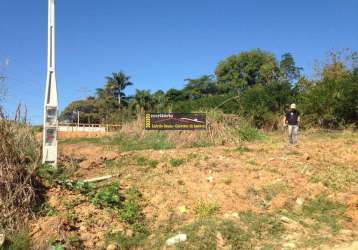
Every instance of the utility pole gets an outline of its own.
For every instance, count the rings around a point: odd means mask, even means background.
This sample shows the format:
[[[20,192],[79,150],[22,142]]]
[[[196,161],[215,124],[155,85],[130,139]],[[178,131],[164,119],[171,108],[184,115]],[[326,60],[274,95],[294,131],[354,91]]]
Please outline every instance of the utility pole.
[[[55,70],[55,0],[48,0],[48,49],[47,72],[47,76],[45,96],[44,105],[44,113],[43,136],[43,158],[42,162],[50,164],[56,167],[58,154],[57,143],[58,112],[58,103],[57,88]]]

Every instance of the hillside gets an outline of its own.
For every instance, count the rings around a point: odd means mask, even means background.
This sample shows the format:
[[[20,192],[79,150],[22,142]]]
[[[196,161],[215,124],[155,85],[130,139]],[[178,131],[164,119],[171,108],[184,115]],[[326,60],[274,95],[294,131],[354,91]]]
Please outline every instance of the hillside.
[[[356,249],[358,237],[358,132],[333,132],[307,131],[302,134],[299,146],[293,147],[287,145],[285,135],[278,133],[269,133],[258,141],[242,144],[238,147],[224,146],[135,150],[135,148],[124,149],[118,145],[99,143],[100,139],[92,138],[62,141],[60,147],[62,168],[56,173],[43,169],[43,175],[48,181],[47,203],[42,207],[42,216],[32,222],[31,233],[34,244],[40,248],[50,244],[69,249],[85,248],[90,249],[187,249],[331,249],[335,246],[339,249]],[[76,180],[111,175],[115,177],[97,183],[97,187]],[[186,234],[187,240],[170,247],[166,245],[166,240],[180,233]]]

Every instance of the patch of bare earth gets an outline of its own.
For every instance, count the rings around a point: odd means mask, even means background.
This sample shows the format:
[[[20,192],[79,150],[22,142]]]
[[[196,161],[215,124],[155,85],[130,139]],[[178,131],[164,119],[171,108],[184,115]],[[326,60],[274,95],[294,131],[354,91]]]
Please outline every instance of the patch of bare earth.
[[[113,181],[118,180],[123,189],[134,186],[138,187],[142,194],[145,203],[144,212],[152,230],[167,222],[174,214],[179,215],[185,224],[195,220],[195,208],[200,201],[216,204],[220,207],[218,216],[224,218],[233,217],[237,211],[250,211],[265,213],[294,209],[304,205],[306,201],[324,193],[334,200],[347,204],[346,216],[350,219],[344,222],[345,233],[335,235],[331,235],[330,244],[347,244],[357,239],[358,217],[358,180],[352,179],[347,185],[333,182],[327,176],[327,168],[344,167],[357,174],[358,169],[358,144],[350,140],[358,138],[357,134],[352,134],[352,138],[348,137],[328,138],[323,136],[315,137],[302,135],[300,143],[297,147],[288,146],[283,138],[277,135],[263,142],[246,144],[243,149],[232,147],[216,147],[162,150],[150,150],[126,152],[109,151],[105,147],[81,144],[61,145],[61,154],[64,159],[79,159],[77,172],[83,179],[110,174],[119,174]],[[43,217],[33,222],[33,238],[40,243],[53,238],[60,240],[73,234],[81,240],[87,249],[105,249],[105,232],[111,229],[118,231],[124,230],[121,221],[112,213],[95,207],[79,194],[63,189],[55,188],[48,192],[49,201],[60,211],[67,210],[66,204],[74,201],[76,205],[72,208],[75,220],[59,216]],[[288,227],[292,232],[286,235],[303,241],[308,233],[299,225],[293,224]],[[138,159],[156,160],[158,164],[154,166],[139,163]],[[175,164],[175,160],[181,163]]]

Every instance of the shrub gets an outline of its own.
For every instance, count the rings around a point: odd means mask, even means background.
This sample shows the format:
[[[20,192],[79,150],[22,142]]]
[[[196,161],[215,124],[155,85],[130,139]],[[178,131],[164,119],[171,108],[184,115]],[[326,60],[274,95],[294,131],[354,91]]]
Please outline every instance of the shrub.
[[[25,123],[26,119],[22,119],[19,110],[13,121],[8,120],[4,114],[0,111],[0,199],[0,229],[4,229],[10,231],[16,231],[23,226],[23,222],[31,213],[31,211],[41,199],[41,187],[35,176],[36,171],[40,163],[40,154],[38,144],[30,128]]]
[[[258,129],[245,125],[241,127],[240,127],[238,131],[239,138],[243,141],[251,142],[252,141],[258,140],[263,138],[263,136],[261,132]]]
[[[121,196],[119,192],[119,184],[117,183],[113,183],[109,185],[99,189],[96,191],[91,200],[91,202],[95,205],[102,207],[108,207],[119,208],[121,205]]]

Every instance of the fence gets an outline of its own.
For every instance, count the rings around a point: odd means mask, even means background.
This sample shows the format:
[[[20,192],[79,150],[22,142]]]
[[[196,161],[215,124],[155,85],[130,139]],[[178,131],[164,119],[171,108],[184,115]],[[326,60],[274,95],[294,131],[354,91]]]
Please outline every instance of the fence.
[[[111,132],[120,130],[122,126],[121,124],[59,124],[58,129],[59,132]]]

